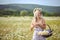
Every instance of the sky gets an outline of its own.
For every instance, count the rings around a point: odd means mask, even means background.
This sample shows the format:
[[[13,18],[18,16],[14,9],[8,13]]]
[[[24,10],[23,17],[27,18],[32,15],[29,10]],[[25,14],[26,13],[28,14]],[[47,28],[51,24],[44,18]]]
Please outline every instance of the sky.
[[[54,6],[60,6],[60,0],[0,0],[0,4],[15,4],[13,3],[18,4],[36,4],[43,5]]]

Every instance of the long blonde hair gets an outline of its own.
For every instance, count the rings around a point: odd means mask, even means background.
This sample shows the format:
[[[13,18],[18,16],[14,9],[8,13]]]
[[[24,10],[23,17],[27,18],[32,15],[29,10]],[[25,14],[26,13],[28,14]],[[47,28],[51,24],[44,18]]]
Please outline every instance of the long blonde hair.
[[[36,8],[33,10],[34,16],[35,21],[37,21],[37,15],[35,13],[36,10],[40,10],[38,11],[42,12],[42,8]],[[42,15],[39,17],[42,18],[44,16]],[[42,14],[42,13],[41,12],[41,14]]]

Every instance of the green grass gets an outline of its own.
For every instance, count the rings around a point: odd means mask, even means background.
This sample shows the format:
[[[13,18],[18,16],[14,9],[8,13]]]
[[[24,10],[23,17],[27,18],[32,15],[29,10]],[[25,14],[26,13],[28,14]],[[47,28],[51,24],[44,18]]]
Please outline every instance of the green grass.
[[[32,39],[32,35],[34,35],[32,33],[34,32],[30,32],[29,29],[32,18],[33,17],[0,17],[0,40],[31,40]],[[46,39],[49,40],[60,40],[60,20],[57,19],[60,19],[60,17],[55,17],[57,20],[53,20],[54,17],[53,17],[49,17],[52,18],[52,20],[47,20],[48,19],[50,18],[48,17],[44,17],[46,18],[46,22],[46,23],[50,25],[51,29],[55,30],[53,32],[54,34],[50,37]]]

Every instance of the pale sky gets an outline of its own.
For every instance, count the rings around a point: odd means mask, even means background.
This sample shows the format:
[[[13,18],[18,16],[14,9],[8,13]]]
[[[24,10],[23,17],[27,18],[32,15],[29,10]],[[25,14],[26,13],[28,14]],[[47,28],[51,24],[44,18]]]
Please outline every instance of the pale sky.
[[[15,4],[13,3],[18,4],[22,3],[21,4],[23,3],[24,4],[36,4],[43,5],[54,6],[60,6],[60,0],[0,0],[0,4]]]

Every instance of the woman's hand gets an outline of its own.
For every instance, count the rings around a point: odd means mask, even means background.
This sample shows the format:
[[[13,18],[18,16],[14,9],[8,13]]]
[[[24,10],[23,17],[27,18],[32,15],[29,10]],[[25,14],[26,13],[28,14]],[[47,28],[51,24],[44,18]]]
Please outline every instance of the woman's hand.
[[[40,24],[36,22],[32,25],[34,26],[38,26]]]
[[[42,29],[45,29],[46,28],[46,24],[44,19],[42,19],[40,23],[39,21],[39,23]]]

